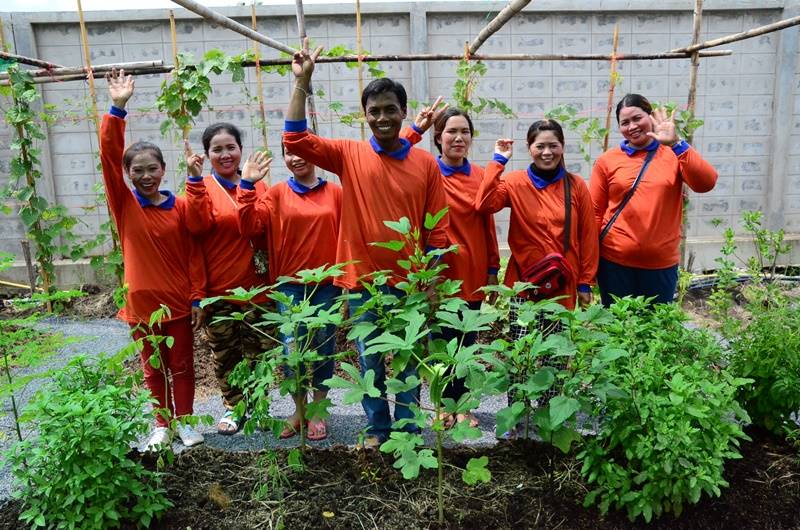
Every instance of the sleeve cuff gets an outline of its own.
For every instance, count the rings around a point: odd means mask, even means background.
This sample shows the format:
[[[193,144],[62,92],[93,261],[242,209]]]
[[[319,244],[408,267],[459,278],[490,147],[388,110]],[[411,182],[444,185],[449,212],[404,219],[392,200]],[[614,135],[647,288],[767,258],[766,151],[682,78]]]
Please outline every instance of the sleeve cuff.
[[[200,300],[194,300],[191,302],[191,306],[194,307],[200,307]]]
[[[579,284],[577,288],[577,291],[583,293],[591,293],[592,289],[590,285],[586,284]]]
[[[112,105],[110,108],[109,113],[110,115],[123,119],[127,116],[127,111],[125,110]]]
[[[307,129],[307,122],[306,118],[301,120],[285,120],[285,129],[284,127],[285,132],[305,132]]]
[[[417,124],[412,123],[410,128],[420,135],[423,135],[424,133],[425,132],[416,125]]]
[[[690,148],[690,144],[684,140],[681,140],[671,147],[671,148],[675,155],[678,156],[684,153]]]
[[[256,184],[253,182],[243,179],[241,179],[239,185],[241,189],[246,190],[255,190]]]
[[[493,156],[493,161],[497,162],[503,165],[506,165],[509,160],[509,159],[497,153],[496,152]]]
[[[499,268],[493,267],[489,267],[488,270],[487,274],[490,275],[497,275],[499,271]]]
[[[190,183],[199,183],[203,181],[203,176],[188,176],[186,180]]]

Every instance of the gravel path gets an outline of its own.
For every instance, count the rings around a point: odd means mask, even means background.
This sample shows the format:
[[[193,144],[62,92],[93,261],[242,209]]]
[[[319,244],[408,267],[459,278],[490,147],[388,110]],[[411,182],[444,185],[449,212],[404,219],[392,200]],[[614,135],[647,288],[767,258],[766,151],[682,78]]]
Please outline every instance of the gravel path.
[[[128,326],[119,321],[111,319],[79,321],[55,318],[44,320],[41,326],[51,332],[57,332],[80,340],[69,345],[51,359],[48,368],[60,368],[80,353],[92,358],[103,352],[114,353],[129,343]],[[360,404],[341,405],[344,391],[335,389],[328,395],[334,404],[328,423],[329,436],[326,440],[312,443],[313,447],[329,447],[335,445],[355,445],[366,426],[366,419]],[[292,447],[298,444],[298,437],[285,440],[275,439],[272,435],[259,432],[247,437],[241,433],[231,436],[217,435],[215,425],[209,426],[201,425],[198,430],[204,434],[207,446],[233,451],[255,450],[271,447]],[[485,399],[475,414],[480,421],[481,437],[465,443],[469,445],[492,445],[496,442],[494,434],[494,416],[496,411],[506,406],[506,396],[495,396]],[[3,404],[4,413],[0,419],[0,453],[7,449],[16,437],[9,401]],[[216,419],[224,412],[220,397],[195,400],[195,415],[210,415]],[[293,403],[289,397],[279,397],[276,392],[272,407],[277,417],[288,416],[293,410]],[[0,469],[0,502],[9,496],[11,481],[10,469],[4,463]],[[36,380],[17,395],[18,407],[23,407],[44,381]],[[424,434],[428,444],[433,442],[433,433],[427,429]],[[178,443],[173,445],[176,452],[183,450],[182,444]]]

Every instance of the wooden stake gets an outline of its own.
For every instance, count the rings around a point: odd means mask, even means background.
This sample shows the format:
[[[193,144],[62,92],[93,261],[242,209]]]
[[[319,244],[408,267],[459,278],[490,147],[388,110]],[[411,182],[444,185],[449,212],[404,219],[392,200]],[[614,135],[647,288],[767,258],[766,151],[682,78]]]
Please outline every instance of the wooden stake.
[[[87,75],[86,76],[88,83],[91,100],[91,105],[92,119],[94,123],[96,131],[98,154],[100,151],[101,140],[100,129],[100,124],[94,80],[94,72],[91,66],[91,57],[87,31],[85,23],[81,0],[77,0],[77,5],[79,16],[79,21],[81,33],[81,37]],[[106,210],[110,220],[112,229],[111,233],[112,247],[115,253],[119,247],[119,238],[114,219],[111,214],[109,205],[106,202]],[[124,282],[123,276],[117,274],[118,285],[122,286]]]
[[[691,60],[689,86],[687,101],[687,109],[692,117],[694,116],[696,105],[697,83],[699,68],[699,50],[692,51]],[[681,267],[686,267],[687,216],[685,212],[689,204],[689,191],[688,186],[684,183],[682,187],[684,213],[681,224],[680,255],[680,263]],[[700,41],[703,3],[703,0],[695,0],[693,16],[693,24],[692,47],[697,45]],[[690,134],[685,140],[691,144],[694,136]]]
[[[515,15],[531,2],[531,0],[512,0],[506,7],[499,12],[497,16],[484,27],[470,45],[469,50],[470,55],[474,55],[483,43],[492,35],[498,31]]]
[[[12,60],[18,63],[33,66],[50,70],[59,68],[63,68],[63,66],[53,63],[12,53],[11,53],[4,50],[0,52],[0,58],[5,59]]]
[[[95,65],[90,68],[95,75],[102,73],[110,72],[113,69],[125,69],[126,71],[164,67],[163,61],[159,60],[157,61],[144,61],[130,62],[111,64]],[[29,70],[26,72],[34,78],[41,77],[59,77],[69,75],[78,75],[86,78],[87,68],[83,66],[77,67],[62,67],[50,70],[46,69],[34,70]],[[5,73],[0,73],[0,80],[7,80],[9,75]],[[169,70],[172,70],[173,66],[169,66]],[[149,73],[162,73],[160,72],[146,72]]]
[[[262,144],[264,149],[268,150],[268,140],[265,105],[263,94],[263,85],[260,61],[260,48],[258,42],[253,41],[254,56],[256,65],[255,67],[257,83],[257,98],[259,106],[260,120],[260,129],[262,137]],[[255,2],[251,6],[251,21],[254,32],[257,29],[257,20]],[[271,172],[267,172],[267,183],[271,187]]]
[[[176,24],[173,10],[169,10],[170,18],[170,25],[171,37],[173,60],[173,64],[177,67],[179,64],[177,38]],[[182,137],[182,142],[181,146],[183,146],[188,139],[191,128],[191,125],[188,124],[183,126],[181,131]],[[183,115],[187,114],[184,103],[183,93],[183,89],[181,85],[180,90],[182,104],[181,105]],[[178,175],[178,177],[182,177],[182,175]]]
[[[7,45],[5,39],[4,26],[4,22],[1,16],[0,18],[0,51],[5,52],[9,51],[8,50]]]
[[[613,36],[612,55],[610,63],[610,84],[607,105],[607,113],[605,123],[606,132],[604,137],[603,146],[604,153],[608,149],[608,145],[610,133],[612,110],[613,108],[613,101],[617,77],[616,64],[616,56],[618,49],[619,25],[616,24]]]
[[[293,55],[296,50],[284,44],[259,33],[237,22],[230,18],[215,12],[200,4],[192,0],[171,0],[175,3],[214,23],[238,33],[267,46]]]
[[[796,25],[800,25],[800,16],[796,16],[749,30],[699,43],[683,48],[678,48],[671,51],[674,52],[688,53],[722,45],[747,39],[788,28]]]
[[[308,116],[311,122],[312,129],[315,133],[319,132],[315,103],[313,85],[313,81],[310,81],[306,99],[306,107]],[[296,0],[296,14],[298,29],[298,34],[301,47],[304,40],[307,36],[304,15],[303,0]],[[291,64],[291,59],[290,59],[284,64]],[[319,59],[323,57],[319,57],[316,63],[320,63]]]
[[[26,267],[30,289],[30,295],[32,296],[37,291],[36,282],[36,272],[33,263],[29,241],[24,240],[20,242],[22,247],[24,260],[25,260]]]
[[[363,68],[363,63],[362,56],[363,52],[362,41],[362,26],[361,15],[360,0],[356,0],[356,52],[359,58],[358,63],[358,95],[362,94],[364,89]],[[360,133],[361,139],[363,142],[366,138],[364,121],[362,120],[360,124]]]

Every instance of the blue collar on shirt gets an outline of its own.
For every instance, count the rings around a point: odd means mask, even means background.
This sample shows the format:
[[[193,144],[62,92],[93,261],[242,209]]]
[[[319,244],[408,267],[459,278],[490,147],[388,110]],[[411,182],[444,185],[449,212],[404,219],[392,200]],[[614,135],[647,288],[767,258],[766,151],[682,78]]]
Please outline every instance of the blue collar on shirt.
[[[369,142],[374,151],[378,154],[384,154],[398,160],[404,160],[409,154],[411,147],[411,142],[404,138],[399,139],[402,145],[401,149],[391,152],[389,152],[381,148],[373,136],[370,138]]]
[[[165,196],[167,198],[159,204],[155,205],[148,199],[140,194],[134,187],[133,192],[140,206],[144,208],[155,206],[158,208],[166,210],[172,209],[175,205],[176,199],[175,195],[171,192],[167,190],[159,190],[160,194]]]
[[[468,176],[470,175],[471,166],[469,162],[465,157],[464,162],[461,166],[449,166],[442,161],[441,154],[437,159],[438,164],[440,168],[442,175],[446,176],[450,176],[454,174],[459,173],[464,174]]]
[[[236,189],[238,185],[220,176],[213,171],[212,172],[212,176],[224,187],[228,190],[232,190]]]
[[[623,140],[620,144],[620,148],[629,156],[632,156],[636,153],[640,151],[652,151],[657,150],[660,144],[657,140],[652,140],[647,146],[639,148],[630,145],[627,140]]]
[[[529,177],[535,188],[539,189],[543,189],[549,185],[559,181],[559,180],[563,179],[566,173],[565,168],[561,167],[556,175],[553,179],[548,181],[544,179],[534,172],[531,164],[527,169],[527,173]]]
[[[297,194],[302,195],[319,189],[323,187],[327,184],[327,181],[323,179],[318,179],[318,184],[313,187],[308,187],[297,181],[294,177],[290,177],[287,182],[289,188]]]

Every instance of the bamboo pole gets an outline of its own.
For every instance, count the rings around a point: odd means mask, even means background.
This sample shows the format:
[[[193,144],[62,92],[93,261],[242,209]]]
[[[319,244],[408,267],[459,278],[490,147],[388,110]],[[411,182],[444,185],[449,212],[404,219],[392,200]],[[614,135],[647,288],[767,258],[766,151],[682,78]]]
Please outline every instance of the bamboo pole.
[[[307,114],[310,119],[313,132],[319,132],[315,102],[313,84],[313,80],[310,80],[306,99],[306,104]],[[296,0],[296,16],[298,29],[298,33],[300,45],[302,47],[304,40],[307,36],[305,22],[303,0]],[[291,58],[287,62],[281,64],[291,64]],[[316,62],[321,63],[318,59]]]
[[[362,56],[363,52],[362,43],[362,25],[360,0],[356,0],[356,53],[359,58],[358,65],[358,90],[359,98],[364,89],[363,66],[363,61]],[[366,139],[365,126],[363,119],[360,123],[360,134],[362,142]]]
[[[171,0],[175,3],[200,16],[225,28],[241,34],[253,40],[270,47],[293,55],[296,50],[284,44],[257,32],[237,22],[230,18],[215,12],[208,8],[192,0]]]
[[[608,148],[611,124],[611,120],[613,105],[613,101],[617,77],[616,64],[616,55],[618,50],[619,26],[617,23],[614,30],[612,49],[612,57],[610,63],[610,83],[607,104],[607,111],[605,123],[605,133],[603,143],[603,151],[605,152]]]
[[[5,52],[9,51],[5,39],[4,22],[1,16],[0,18],[0,51]]]
[[[163,67],[164,65],[163,61],[160,60],[156,61],[142,61],[95,65],[90,68],[95,75],[112,71],[112,69],[124,69],[130,71],[152,68]],[[30,70],[26,72],[35,79],[39,77],[58,77],[70,75],[78,75],[85,79],[87,72],[87,68],[83,66],[77,67],[62,67],[50,70],[51,69]],[[0,73],[0,80],[8,80],[8,74]],[[169,65],[169,70],[163,70],[164,73],[172,70],[173,66]],[[149,73],[163,73],[161,72],[146,72]]]
[[[699,68],[699,51],[696,50],[692,52],[690,69],[689,88],[687,99],[687,109],[692,116],[694,116],[696,105],[697,83]],[[686,213],[689,203],[689,190],[685,182],[682,186],[683,202],[684,210],[681,224],[680,255],[680,266],[685,268],[686,264],[687,219]],[[703,0],[695,0],[693,15],[693,23],[692,46],[697,45],[700,41],[702,16]],[[691,144],[694,136],[690,134],[685,140]]]
[[[261,67],[260,62],[260,47],[258,42],[253,41],[254,57],[257,86],[257,98],[259,106],[260,122],[260,129],[262,140],[263,148],[269,151],[268,144],[268,140],[265,103],[263,93],[263,84]],[[257,31],[257,21],[255,3],[251,4],[251,21],[253,29]],[[271,187],[271,172],[267,172],[267,182]]]
[[[567,60],[584,61],[611,61],[611,55],[600,54],[570,55],[497,54],[471,56],[470,60],[481,61],[529,61],[533,60],[546,61],[563,61]],[[70,67],[51,70],[36,70],[31,72],[34,76],[33,82],[38,84],[86,79],[86,69],[79,67]],[[401,55],[366,55],[360,58],[365,62],[374,61],[384,62],[417,61],[457,61],[463,59],[463,55],[447,54],[415,54]],[[135,76],[169,73],[174,69],[174,65],[164,65],[159,61],[153,61],[151,66],[126,67],[125,64],[139,64],[131,63],[108,64],[91,68],[94,73],[107,72],[114,68],[124,67],[127,74]],[[655,54],[621,54],[616,56],[616,61],[629,60],[683,59],[691,58],[689,54],[668,52]],[[318,56],[316,64],[347,63],[358,63],[359,57],[355,55],[344,55],[335,57]],[[291,65],[291,59],[282,58],[278,59],[260,60],[260,66]],[[730,56],[733,52],[729,50],[699,52],[699,57],[704,58]],[[0,86],[8,86],[8,77],[0,73]],[[244,61],[242,67],[256,67],[255,61]]]
[[[694,44],[684,48],[678,48],[670,51],[675,52],[688,53],[739,41],[788,28],[796,25],[800,25],[800,16],[793,17],[742,32]]]
[[[94,79],[94,73],[91,66],[91,56],[87,33],[81,0],[77,0],[81,38],[84,55],[86,70],[86,78],[88,83],[91,100],[91,116],[95,126],[97,141],[98,152],[99,154],[101,142],[100,125]],[[115,222],[110,210],[108,203],[106,201],[106,211],[111,221],[111,238],[113,251],[116,253],[119,247],[119,238]],[[124,282],[123,278],[118,272],[117,277],[118,286],[122,286]]]
[[[515,15],[531,2],[531,0],[512,0],[507,6],[500,11],[496,17],[492,20],[480,31],[478,35],[469,46],[469,54],[474,55],[483,43],[492,35],[498,31]]]
[[[0,58],[14,61],[18,63],[33,66],[50,70],[53,69],[63,68],[63,66],[53,63],[12,53],[4,51],[0,51]]]

